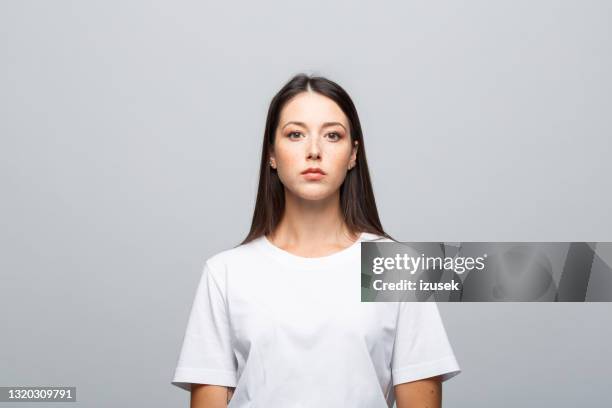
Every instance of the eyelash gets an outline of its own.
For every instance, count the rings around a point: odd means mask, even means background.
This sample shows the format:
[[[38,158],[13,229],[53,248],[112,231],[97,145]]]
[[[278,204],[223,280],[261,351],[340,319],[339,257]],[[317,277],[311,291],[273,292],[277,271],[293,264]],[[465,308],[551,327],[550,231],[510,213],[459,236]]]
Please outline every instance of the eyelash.
[[[339,140],[343,137],[342,136],[340,133],[336,132],[331,132],[326,135],[334,134],[338,136],[333,140],[334,142]],[[294,134],[299,134],[302,132],[294,131],[287,134],[287,137],[291,139],[291,136]]]

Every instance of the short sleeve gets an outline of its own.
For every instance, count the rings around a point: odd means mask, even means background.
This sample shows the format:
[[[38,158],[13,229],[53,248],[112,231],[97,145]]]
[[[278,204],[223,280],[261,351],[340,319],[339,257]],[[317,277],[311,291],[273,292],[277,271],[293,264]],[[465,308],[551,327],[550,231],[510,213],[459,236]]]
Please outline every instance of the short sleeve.
[[[227,313],[226,298],[224,294],[224,285],[219,284],[207,260],[203,269],[192,306],[177,365],[171,383],[190,392],[192,383],[218,385],[236,387],[236,362],[231,344],[230,329]]]
[[[392,373],[393,385],[414,381],[440,375],[442,380],[445,381],[459,374],[461,371],[449,342],[436,302],[399,302],[398,319],[392,357]]]

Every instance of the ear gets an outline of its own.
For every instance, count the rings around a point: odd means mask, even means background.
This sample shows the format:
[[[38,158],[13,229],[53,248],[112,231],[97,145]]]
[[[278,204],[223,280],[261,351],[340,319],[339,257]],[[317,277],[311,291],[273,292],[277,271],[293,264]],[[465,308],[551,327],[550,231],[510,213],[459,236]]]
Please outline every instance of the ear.
[[[356,163],[356,157],[358,149],[358,142],[359,141],[355,140],[353,145],[350,159],[350,163]]]
[[[268,151],[268,165],[269,165],[274,168],[276,168],[276,160],[273,148]]]

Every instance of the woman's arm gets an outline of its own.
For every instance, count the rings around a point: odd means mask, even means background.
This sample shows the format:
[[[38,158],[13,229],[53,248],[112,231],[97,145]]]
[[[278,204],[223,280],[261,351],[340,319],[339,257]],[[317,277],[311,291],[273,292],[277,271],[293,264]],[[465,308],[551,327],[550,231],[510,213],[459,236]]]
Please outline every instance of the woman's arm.
[[[234,388],[223,386],[203,384],[192,384],[190,408],[226,408],[233,394]]]
[[[441,408],[442,388],[440,376],[436,376],[420,380],[399,384],[394,387],[397,408]]]

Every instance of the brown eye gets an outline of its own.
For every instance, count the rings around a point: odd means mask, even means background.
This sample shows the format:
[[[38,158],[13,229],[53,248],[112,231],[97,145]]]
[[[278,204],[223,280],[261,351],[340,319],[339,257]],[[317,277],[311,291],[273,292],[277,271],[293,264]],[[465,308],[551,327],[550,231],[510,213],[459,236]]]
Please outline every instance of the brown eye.
[[[288,133],[287,137],[291,139],[292,139],[292,136],[295,135],[299,135],[297,136],[301,135],[301,133],[296,131]]]
[[[341,138],[340,134],[339,134],[335,132],[330,132],[332,133],[328,133],[328,137],[329,137],[331,136],[331,140],[334,141],[336,141],[340,139]]]

